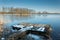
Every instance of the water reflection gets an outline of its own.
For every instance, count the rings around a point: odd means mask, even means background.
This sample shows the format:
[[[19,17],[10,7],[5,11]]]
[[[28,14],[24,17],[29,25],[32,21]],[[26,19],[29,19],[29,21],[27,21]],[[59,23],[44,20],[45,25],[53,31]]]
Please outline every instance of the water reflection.
[[[30,35],[26,35],[22,40],[43,40],[43,37],[41,36],[36,35],[32,34],[28,34]]]
[[[38,24],[50,24],[52,26],[53,30],[52,36],[53,40],[60,40],[60,35],[57,34],[60,34],[60,30],[59,32],[60,28],[59,30],[60,26],[60,15],[54,15],[56,14],[53,15],[49,14],[51,15],[46,14],[46,15],[41,14],[39,15],[35,15],[35,14],[27,17],[23,17],[10,14],[3,14],[5,15],[0,14],[0,20],[4,20],[2,21],[4,22],[6,27],[9,27],[11,25],[23,22],[35,23]]]

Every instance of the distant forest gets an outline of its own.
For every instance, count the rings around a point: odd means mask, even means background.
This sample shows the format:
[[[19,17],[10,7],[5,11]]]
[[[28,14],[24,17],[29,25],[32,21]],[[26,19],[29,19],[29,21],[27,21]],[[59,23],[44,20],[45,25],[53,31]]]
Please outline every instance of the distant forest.
[[[49,14],[51,13],[49,13],[45,11],[44,11],[41,13],[40,11],[38,12],[34,11],[36,10],[25,8],[15,8],[11,7],[11,8],[6,7],[2,7],[2,11],[0,11],[0,14],[15,14],[19,15],[20,13],[20,16],[26,16],[32,14]],[[53,14],[53,13],[52,12],[52,14]],[[55,14],[56,14],[56,13],[55,12]]]
[[[2,11],[0,11],[0,14],[18,14],[19,15],[20,13],[20,16],[26,16],[32,14],[30,13],[35,13],[35,10],[30,9],[26,8],[12,8],[14,7],[8,8],[4,8],[3,6]]]

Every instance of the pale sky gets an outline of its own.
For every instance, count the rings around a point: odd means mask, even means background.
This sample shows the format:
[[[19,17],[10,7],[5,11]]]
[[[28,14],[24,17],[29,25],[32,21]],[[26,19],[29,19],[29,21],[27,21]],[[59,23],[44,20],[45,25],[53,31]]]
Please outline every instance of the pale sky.
[[[0,0],[0,9],[2,6],[7,7],[13,7],[26,8],[32,9],[38,11],[39,11],[43,12],[42,11],[52,12],[56,12],[60,13],[60,0]]]

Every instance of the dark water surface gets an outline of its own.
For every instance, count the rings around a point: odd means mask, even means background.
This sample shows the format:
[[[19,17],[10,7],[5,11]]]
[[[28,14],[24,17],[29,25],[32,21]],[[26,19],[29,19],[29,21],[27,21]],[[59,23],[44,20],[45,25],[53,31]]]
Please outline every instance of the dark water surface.
[[[36,24],[50,24],[53,30],[53,32],[52,32],[52,38],[53,40],[60,40],[60,14],[55,15],[55,14],[52,15],[52,14],[41,14],[41,15],[32,15],[31,17],[27,17],[27,18],[26,17],[16,17],[17,16],[7,15],[7,16],[5,15],[5,22],[6,20],[10,20],[8,22],[10,22],[10,23],[7,23],[7,26],[12,25],[17,23],[21,23],[22,22],[36,23]],[[6,18],[8,18],[6,19]],[[11,21],[11,22],[10,21]]]

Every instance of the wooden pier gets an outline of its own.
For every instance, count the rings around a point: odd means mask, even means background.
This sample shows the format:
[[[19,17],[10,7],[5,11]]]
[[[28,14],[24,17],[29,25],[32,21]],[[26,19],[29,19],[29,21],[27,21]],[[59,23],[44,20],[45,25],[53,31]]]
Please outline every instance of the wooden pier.
[[[48,32],[43,32],[31,30],[19,31],[17,31],[17,32],[10,35],[8,37],[6,40],[18,40],[19,38],[19,40],[26,36],[27,35],[31,33],[32,34],[34,34],[45,37],[46,38],[48,38],[45,40],[52,40],[50,35],[52,30],[51,29],[50,25],[42,24],[35,24],[25,23],[21,23],[26,26],[34,25],[32,26],[37,27],[41,27],[42,26],[46,27],[47,31]],[[27,24],[28,24],[29,25],[27,25]]]

